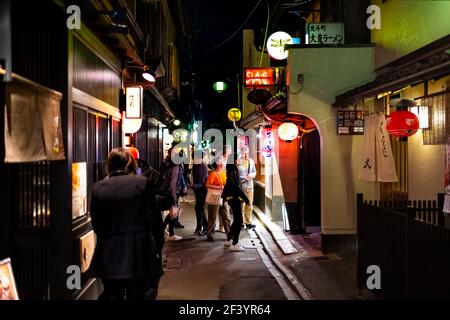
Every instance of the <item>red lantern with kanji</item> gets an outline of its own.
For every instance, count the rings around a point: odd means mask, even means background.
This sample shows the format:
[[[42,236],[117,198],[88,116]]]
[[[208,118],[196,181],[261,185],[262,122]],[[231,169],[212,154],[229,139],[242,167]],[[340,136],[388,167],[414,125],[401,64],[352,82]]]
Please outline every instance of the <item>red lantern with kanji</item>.
[[[410,136],[414,134],[418,131],[419,127],[419,119],[414,113],[404,110],[400,111],[396,111],[391,113],[387,120],[386,129],[389,134],[399,137],[406,137]]]

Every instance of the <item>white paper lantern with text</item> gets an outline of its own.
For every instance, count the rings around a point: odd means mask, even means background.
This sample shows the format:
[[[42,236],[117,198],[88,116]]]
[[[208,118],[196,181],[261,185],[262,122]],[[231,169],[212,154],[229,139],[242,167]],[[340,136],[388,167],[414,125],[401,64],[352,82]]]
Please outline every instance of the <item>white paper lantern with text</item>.
[[[299,130],[298,131],[298,126],[293,123],[287,122],[288,123],[283,123],[278,129],[278,134],[279,138],[285,141],[289,142],[297,138]]]
[[[287,58],[288,56],[288,51],[284,49],[285,45],[294,43],[293,39],[288,33],[281,31],[273,33],[268,39],[267,42],[267,48],[269,55],[273,58],[277,60],[283,60]]]

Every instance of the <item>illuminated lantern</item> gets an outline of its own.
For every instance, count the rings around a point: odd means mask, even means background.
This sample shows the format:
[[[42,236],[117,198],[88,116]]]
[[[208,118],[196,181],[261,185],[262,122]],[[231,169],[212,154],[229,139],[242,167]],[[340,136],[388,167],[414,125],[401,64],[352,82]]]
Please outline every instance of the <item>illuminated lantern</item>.
[[[213,88],[216,92],[221,93],[227,89],[227,86],[225,82],[220,81],[213,83]]]
[[[128,149],[132,155],[135,160],[139,159],[139,155],[140,157],[138,149],[134,147],[129,147]]]
[[[268,127],[263,129],[262,134],[262,152],[264,156],[264,157],[269,158],[271,157],[273,152],[274,152],[274,143],[273,132],[271,128],[272,127]]]
[[[138,131],[139,131],[140,128],[142,124],[142,118],[134,119],[125,117],[125,112],[122,112],[122,127],[123,133],[128,134],[134,133]]]
[[[293,44],[294,42],[292,38],[289,34],[285,32],[280,31],[274,33],[270,35],[267,41],[267,48],[269,55],[273,58],[277,60],[283,60],[287,58],[288,56],[288,51],[285,50],[285,45],[289,44]]]
[[[241,111],[237,108],[233,108],[228,111],[228,119],[231,121],[239,121],[241,118]]]
[[[403,137],[405,138],[414,134],[418,131],[419,127],[419,120],[417,116],[413,113],[409,111],[404,110],[400,111],[396,111],[391,113],[387,120],[386,129],[388,133],[397,137]]]
[[[286,122],[288,123],[284,123],[278,128],[278,132],[279,138],[287,142],[290,142],[296,138],[297,138],[298,134],[298,127],[294,123]]]

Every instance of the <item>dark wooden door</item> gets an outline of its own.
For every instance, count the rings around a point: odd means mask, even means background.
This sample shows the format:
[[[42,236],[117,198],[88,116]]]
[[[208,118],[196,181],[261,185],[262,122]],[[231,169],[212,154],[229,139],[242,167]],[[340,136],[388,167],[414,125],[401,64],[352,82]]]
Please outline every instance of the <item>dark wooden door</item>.
[[[303,136],[299,150],[299,154],[298,203],[301,218],[300,227],[303,231],[307,231],[307,227],[316,227],[321,225],[321,206],[320,177],[320,137],[319,132],[316,130]]]

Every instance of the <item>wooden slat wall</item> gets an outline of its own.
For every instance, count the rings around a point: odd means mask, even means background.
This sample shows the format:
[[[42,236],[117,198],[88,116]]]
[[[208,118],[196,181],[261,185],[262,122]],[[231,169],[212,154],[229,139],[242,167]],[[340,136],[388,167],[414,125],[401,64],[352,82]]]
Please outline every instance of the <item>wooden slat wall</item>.
[[[119,107],[119,90],[121,86],[121,77],[114,71],[78,39],[74,36],[73,47],[74,45],[73,54],[74,52],[73,66],[74,70],[73,75],[73,86],[92,96],[104,101],[113,106]]]

